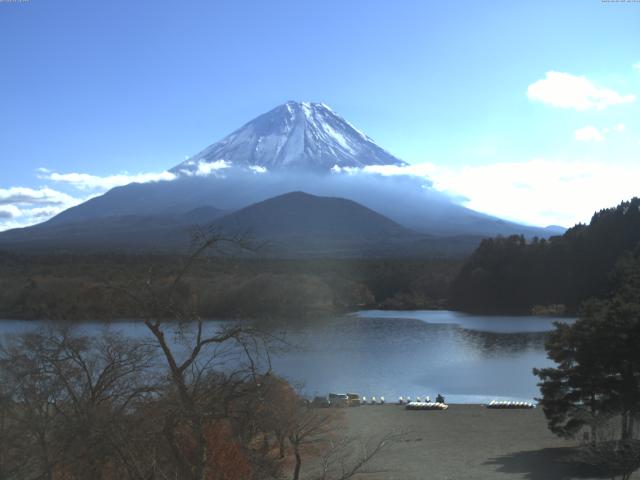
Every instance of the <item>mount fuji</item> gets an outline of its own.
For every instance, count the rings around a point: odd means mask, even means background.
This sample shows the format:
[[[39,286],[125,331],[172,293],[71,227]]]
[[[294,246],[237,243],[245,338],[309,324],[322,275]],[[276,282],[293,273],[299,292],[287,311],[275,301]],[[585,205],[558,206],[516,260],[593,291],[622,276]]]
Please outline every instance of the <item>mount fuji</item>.
[[[335,167],[355,168],[376,165],[393,165],[402,166],[406,164],[378,146],[367,136],[358,130],[324,104],[320,103],[296,102],[290,101],[254,119],[218,142],[208,147],[188,160],[170,170],[177,175],[192,175],[207,170],[207,165],[223,162],[233,165],[267,169],[271,171],[290,170],[326,172]]]
[[[450,251],[470,251],[485,236],[518,234],[545,237],[562,232],[513,223],[468,209],[432,187],[428,180],[407,175],[388,176],[376,172],[381,167],[399,168],[408,165],[380,147],[323,103],[287,102],[260,116],[170,170],[173,180],[120,186],[67,210],[38,225],[0,233],[0,249],[54,251],[78,250],[177,251],[188,245],[188,231],[197,225],[214,225],[217,229],[232,230],[241,218],[242,229],[279,241],[285,252],[306,243],[305,254],[315,249],[325,255],[332,255],[322,245],[339,245],[340,254],[360,255],[364,251],[375,252],[377,244],[386,245],[383,252],[389,252],[389,232],[393,232],[392,251],[402,251],[405,246],[408,254],[428,253],[436,244]],[[332,217],[343,222],[339,229],[330,221]],[[272,228],[267,228],[264,218],[271,218]],[[307,196],[286,194],[303,191]],[[346,208],[350,211],[347,218],[341,210]]]

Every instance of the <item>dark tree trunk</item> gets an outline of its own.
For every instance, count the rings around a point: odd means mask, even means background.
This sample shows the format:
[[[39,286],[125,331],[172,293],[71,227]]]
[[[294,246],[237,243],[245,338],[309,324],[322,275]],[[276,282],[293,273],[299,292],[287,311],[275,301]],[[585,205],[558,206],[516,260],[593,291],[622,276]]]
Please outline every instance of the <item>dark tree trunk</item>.
[[[293,478],[293,480],[299,480],[299,476],[301,467],[301,461],[302,461],[300,453],[297,444],[294,449],[295,455],[295,460],[296,460]]]

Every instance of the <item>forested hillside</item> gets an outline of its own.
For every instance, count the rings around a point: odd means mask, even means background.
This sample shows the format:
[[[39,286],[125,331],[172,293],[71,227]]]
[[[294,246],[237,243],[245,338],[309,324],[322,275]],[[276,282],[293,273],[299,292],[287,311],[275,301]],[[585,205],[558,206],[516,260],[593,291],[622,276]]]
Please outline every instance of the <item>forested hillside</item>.
[[[452,285],[451,300],[455,308],[469,311],[505,313],[520,313],[531,312],[536,306],[564,305],[568,313],[576,312],[581,302],[590,297],[606,295],[610,282],[610,276],[617,262],[624,253],[636,247],[640,241],[640,198],[635,198],[616,207],[602,210],[594,214],[589,225],[578,224],[561,236],[527,241],[521,236],[501,237],[484,240],[464,265]]]
[[[230,258],[200,258],[184,280],[182,295],[189,298],[198,314],[210,318],[238,318],[277,319],[332,313],[371,307],[394,308],[432,308],[444,305],[448,288],[461,263],[458,259],[335,259],[301,260]],[[58,318],[78,320],[112,318],[139,318],[139,314],[129,295],[145,288],[146,280],[150,278],[159,289],[169,285],[185,261],[184,257],[175,256],[129,255],[21,255],[0,253],[0,318],[54,319]]]

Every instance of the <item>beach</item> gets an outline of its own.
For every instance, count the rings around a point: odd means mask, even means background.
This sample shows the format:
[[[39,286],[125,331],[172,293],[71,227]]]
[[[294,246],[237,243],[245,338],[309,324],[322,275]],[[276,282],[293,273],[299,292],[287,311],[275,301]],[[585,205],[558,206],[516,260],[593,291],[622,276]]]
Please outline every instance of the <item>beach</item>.
[[[376,439],[388,432],[397,431],[406,432],[402,440],[392,445],[378,455],[369,466],[371,473],[356,477],[364,479],[414,480],[511,479],[546,480],[599,478],[588,471],[572,458],[577,441],[558,438],[548,430],[542,409],[518,409],[492,410],[480,405],[450,405],[446,411],[407,411],[402,405],[367,405],[344,409],[345,419],[344,432],[365,439]]]

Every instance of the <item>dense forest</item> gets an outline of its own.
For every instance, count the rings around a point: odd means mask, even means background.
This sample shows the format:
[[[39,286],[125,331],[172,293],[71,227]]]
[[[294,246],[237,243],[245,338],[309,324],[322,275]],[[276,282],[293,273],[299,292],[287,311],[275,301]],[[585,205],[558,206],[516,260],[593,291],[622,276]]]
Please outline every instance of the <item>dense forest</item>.
[[[527,241],[521,236],[501,237],[485,240],[465,263],[451,286],[450,301],[455,308],[473,312],[524,313],[543,311],[575,313],[585,299],[606,295],[610,287],[610,278],[616,264],[624,253],[635,248],[640,242],[640,198],[634,198],[613,208],[605,209],[594,214],[589,225],[579,224],[567,231],[563,236]]]
[[[199,258],[182,283],[182,295],[192,301],[200,315],[211,318],[238,318],[275,319],[289,317],[299,318],[370,307],[381,308],[437,308],[445,305],[448,287],[460,267],[461,259],[331,259],[295,260],[252,258],[205,258]],[[187,258],[178,256],[106,255],[34,255],[0,254],[0,318],[51,319],[94,319],[137,318],[139,314],[129,295],[143,288],[147,279],[151,279],[158,285],[169,285]]]

